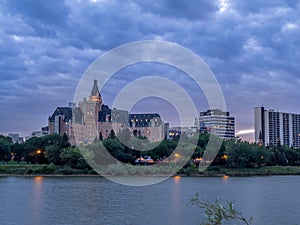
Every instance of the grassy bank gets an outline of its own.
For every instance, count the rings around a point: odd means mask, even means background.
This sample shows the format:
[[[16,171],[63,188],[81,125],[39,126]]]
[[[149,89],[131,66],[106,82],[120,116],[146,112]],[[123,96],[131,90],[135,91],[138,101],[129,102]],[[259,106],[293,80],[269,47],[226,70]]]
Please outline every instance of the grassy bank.
[[[0,175],[51,175],[49,174],[58,175],[88,175],[93,174],[93,175],[97,174],[95,171],[86,169],[82,170],[78,169],[74,169],[69,167],[63,166],[56,166],[52,164],[46,165],[39,165],[22,163],[20,164],[4,164],[0,165]]]
[[[232,169],[216,167],[217,168],[212,167],[202,172],[198,173],[199,174],[206,176],[216,176],[220,175],[237,176],[258,176],[279,175],[300,175],[300,167],[284,166],[286,167],[280,166],[264,166],[266,167],[254,168]]]
[[[226,175],[231,176],[256,176],[279,175],[300,175],[300,167],[284,166],[266,166],[258,168],[253,168],[231,169],[227,168],[219,166],[220,167],[208,167],[205,171],[199,172],[198,167],[194,166],[182,169],[178,172],[179,175],[196,176],[222,176]],[[82,170],[78,169],[74,169],[66,166],[56,166],[52,164],[46,165],[31,164],[21,163],[20,164],[14,163],[8,164],[0,164],[0,175],[97,175],[96,171],[86,169]],[[162,171],[157,171],[159,174],[164,172]],[[117,173],[114,175],[122,175]]]

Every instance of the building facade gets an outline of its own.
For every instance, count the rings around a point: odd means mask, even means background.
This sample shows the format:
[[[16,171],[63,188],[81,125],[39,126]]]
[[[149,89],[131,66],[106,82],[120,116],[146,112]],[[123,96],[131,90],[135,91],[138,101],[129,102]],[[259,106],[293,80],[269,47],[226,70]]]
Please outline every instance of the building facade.
[[[61,135],[66,134],[70,137],[72,137],[72,108],[70,107],[57,107],[52,116],[49,116],[48,121],[49,134],[55,133]]]
[[[151,114],[129,114],[126,110],[111,109],[106,105],[102,103],[102,98],[98,88],[97,82],[95,79],[93,85],[89,98],[79,102],[77,107],[75,103],[69,104],[69,107],[58,107],[48,121],[49,133],[68,134],[71,144],[86,144],[91,143],[95,140],[100,138],[104,139],[109,137],[113,132],[116,136],[121,130],[128,128],[130,131],[132,136],[142,136],[146,137],[151,141],[160,141],[164,139],[168,131],[168,124],[162,121],[160,115],[155,113]]]
[[[84,134],[83,139],[84,139],[83,143],[92,143],[95,139],[99,137],[98,126],[98,121],[99,111],[101,110],[102,104],[102,98],[97,85],[97,81],[95,79],[93,85],[89,99],[84,98],[83,101],[79,102],[79,109],[81,110],[83,119],[82,121],[84,125]]]
[[[255,137],[255,142],[258,143],[266,145],[264,146],[276,145],[280,142],[281,144],[286,145],[291,147],[300,148],[300,114],[287,113],[283,112],[277,112],[273,110],[268,110],[263,107],[254,107]]]
[[[213,134],[221,138],[226,139],[234,139],[235,137],[235,118],[231,116],[229,112],[224,112],[218,109],[211,109],[213,110],[208,110],[205,112],[200,112],[200,117],[195,119],[195,125],[199,130],[200,133],[208,133]]]
[[[142,136],[146,137],[152,142],[160,141],[167,138],[168,130],[169,126],[168,123],[164,123],[161,118],[159,114],[155,113],[149,113],[147,114],[129,114],[129,128],[133,135],[136,136]]]

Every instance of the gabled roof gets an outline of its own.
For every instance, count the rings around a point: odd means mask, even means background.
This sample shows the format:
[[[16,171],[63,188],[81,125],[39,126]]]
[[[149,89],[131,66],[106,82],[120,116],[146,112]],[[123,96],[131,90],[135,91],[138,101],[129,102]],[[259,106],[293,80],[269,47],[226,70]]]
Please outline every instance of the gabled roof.
[[[49,116],[49,121],[52,122],[56,121],[55,120],[55,116],[64,115],[64,121],[67,122],[72,119],[72,108],[70,107],[57,107],[55,111],[54,112],[50,118]]]

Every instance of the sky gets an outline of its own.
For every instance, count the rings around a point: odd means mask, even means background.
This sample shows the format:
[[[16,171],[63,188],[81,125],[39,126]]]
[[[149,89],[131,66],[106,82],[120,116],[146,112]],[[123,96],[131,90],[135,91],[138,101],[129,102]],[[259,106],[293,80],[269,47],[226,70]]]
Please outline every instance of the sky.
[[[72,101],[77,85],[88,66],[107,51],[126,43],[145,40],[159,40],[173,42],[191,50],[203,59],[215,75],[222,89],[225,98],[227,109],[236,119],[236,132],[249,140],[253,139],[253,107],[260,106],[286,112],[300,113],[299,97],[300,73],[299,67],[300,57],[300,2],[296,0],[255,0],[251,1],[237,0],[191,0],[187,1],[175,0],[150,1],[144,0],[123,1],[107,0],[56,0],[50,1],[30,0],[26,1],[0,0],[0,133],[6,134],[12,132],[26,136],[42,127],[47,125],[48,116],[52,114],[57,106],[65,106]],[[198,111],[207,111],[207,105],[203,94],[183,72],[169,66],[156,63],[148,63],[130,66],[117,73],[101,92],[104,103],[110,105],[118,90],[129,82],[147,75],[161,75],[174,81],[185,88],[197,104]],[[146,99],[135,106],[136,111],[159,111],[164,119],[171,122],[177,118],[172,107],[162,100]]]

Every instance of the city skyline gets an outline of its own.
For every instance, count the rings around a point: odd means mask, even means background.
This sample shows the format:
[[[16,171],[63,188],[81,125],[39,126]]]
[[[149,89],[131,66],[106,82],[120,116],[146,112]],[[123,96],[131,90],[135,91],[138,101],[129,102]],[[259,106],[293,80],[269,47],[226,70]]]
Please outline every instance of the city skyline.
[[[57,106],[64,106],[73,100],[77,84],[83,73],[94,60],[110,49],[129,42],[143,40],[161,40],[175,42],[193,51],[204,59],[215,75],[223,91],[228,110],[236,119],[236,132],[241,133],[251,131],[248,137],[254,140],[254,131],[253,108],[262,105],[280,111],[295,113],[300,112],[298,104],[299,94],[297,90],[300,81],[297,63],[299,59],[298,47],[300,30],[299,1],[271,1],[265,2],[257,1],[249,3],[245,2],[220,0],[215,2],[203,1],[201,7],[192,7],[197,2],[163,1],[159,4],[151,4],[139,1],[128,2],[124,4],[114,1],[58,1],[54,3],[39,1],[32,3],[5,1],[0,6],[1,41],[0,88],[0,133],[20,133],[24,136],[47,125],[47,118]],[[105,104],[111,105],[117,91],[129,82],[142,76],[153,75],[160,75],[173,80],[185,88],[197,104],[198,113],[208,109],[205,97],[183,73],[168,66],[152,64],[127,67],[117,73],[101,92],[105,99]],[[168,103],[155,99],[148,99],[136,106],[135,111],[158,112],[165,121],[175,122],[178,117],[167,115],[174,111]]]

